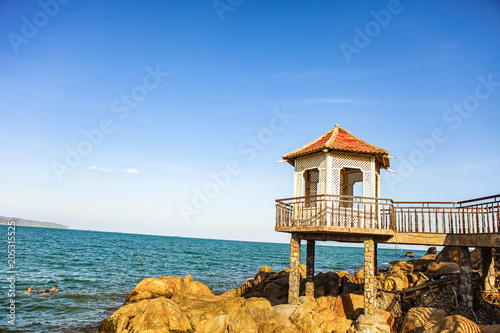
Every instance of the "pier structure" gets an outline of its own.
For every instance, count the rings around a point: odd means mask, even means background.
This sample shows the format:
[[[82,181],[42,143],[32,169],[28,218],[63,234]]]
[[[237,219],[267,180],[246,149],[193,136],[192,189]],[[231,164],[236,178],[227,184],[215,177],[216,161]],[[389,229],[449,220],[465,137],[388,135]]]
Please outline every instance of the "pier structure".
[[[364,245],[364,306],[366,314],[373,314],[376,306],[377,243],[444,246],[448,245],[460,247],[461,252],[468,254],[468,247],[481,247],[483,264],[483,291],[495,291],[495,276],[493,258],[493,248],[500,247],[500,195],[486,197],[458,202],[411,202],[380,198],[380,171],[390,167],[388,151],[365,142],[337,125],[333,129],[310,143],[283,156],[283,160],[294,166],[294,197],[276,200],[276,231],[291,233],[290,247],[289,304],[297,304],[300,296],[300,275],[299,270],[302,240],[307,241],[305,295],[314,297],[314,261],[316,241],[360,242]],[[470,257],[466,255],[459,259],[461,298],[472,308],[472,295]]]

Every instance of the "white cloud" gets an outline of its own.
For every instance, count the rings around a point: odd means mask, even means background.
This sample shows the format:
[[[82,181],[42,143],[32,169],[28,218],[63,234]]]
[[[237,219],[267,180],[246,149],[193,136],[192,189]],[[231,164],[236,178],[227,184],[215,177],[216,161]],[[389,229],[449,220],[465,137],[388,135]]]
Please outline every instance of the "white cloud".
[[[91,170],[96,170],[104,172],[113,172],[116,170],[112,169],[107,169],[102,167],[90,166],[91,167],[87,167],[86,169]]]
[[[129,168],[125,170],[124,171],[124,172],[132,174],[137,174],[141,173],[136,169],[134,168]]]

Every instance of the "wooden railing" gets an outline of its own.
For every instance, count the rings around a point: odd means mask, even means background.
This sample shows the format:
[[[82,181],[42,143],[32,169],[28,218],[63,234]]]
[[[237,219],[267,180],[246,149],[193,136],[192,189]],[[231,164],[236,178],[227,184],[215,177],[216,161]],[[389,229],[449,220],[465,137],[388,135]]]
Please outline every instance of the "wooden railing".
[[[386,229],[399,232],[414,233],[474,234],[483,233],[500,233],[500,195],[486,197],[458,202],[396,202],[390,199],[351,196],[317,195],[318,196],[299,197],[276,200],[276,227],[335,227],[358,228]]]
[[[349,196],[323,195],[317,195],[276,200],[276,227],[335,227],[358,228],[370,228],[391,229],[392,203],[390,199]]]

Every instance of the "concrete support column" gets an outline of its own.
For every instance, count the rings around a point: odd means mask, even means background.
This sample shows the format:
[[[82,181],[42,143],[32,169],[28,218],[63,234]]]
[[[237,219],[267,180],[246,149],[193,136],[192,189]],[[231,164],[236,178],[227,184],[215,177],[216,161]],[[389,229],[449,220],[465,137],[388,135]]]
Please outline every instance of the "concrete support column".
[[[375,242],[371,239],[364,241],[364,313],[368,315],[373,315],[375,308],[376,287],[375,266]]]
[[[495,273],[493,255],[493,248],[481,248],[482,264],[482,271],[483,287],[484,291],[496,291],[495,282]]]
[[[307,240],[307,245],[306,268],[306,280],[307,278],[305,296],[314,298],[314,269],[315,247],[315,241],[313,240]]]
[[[299,297],[300,283],[300,274],[299,270],[300,262],[300,240],[296,234],[292,233],[290,243],[290,262],[289,283],[288,304],[298,304]]]
[[[460,267],[459,282],[460,280],[460,292],[462,296],[462,301],[470,308],[474,307],[473,306],[472,280],[470,255],[468,247],[462,247],[459,251],[459,259],[458,263]]]

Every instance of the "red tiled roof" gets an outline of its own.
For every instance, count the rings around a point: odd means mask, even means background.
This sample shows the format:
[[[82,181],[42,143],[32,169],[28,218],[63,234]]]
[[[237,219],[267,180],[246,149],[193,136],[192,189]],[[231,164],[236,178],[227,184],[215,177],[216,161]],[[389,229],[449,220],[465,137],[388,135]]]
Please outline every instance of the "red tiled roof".
[[[300,148],[287,154],[283,155],[283,159],[287,160],[290,159],[324,150],[346,151],[349,152],[364,153],[376,155],[388,155],[388,151],[368,143],[360,139],[338,125],[336,127],[326,133],[319,138]]]

